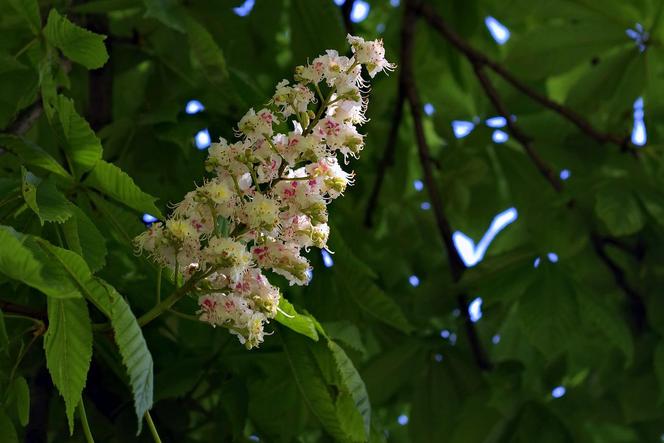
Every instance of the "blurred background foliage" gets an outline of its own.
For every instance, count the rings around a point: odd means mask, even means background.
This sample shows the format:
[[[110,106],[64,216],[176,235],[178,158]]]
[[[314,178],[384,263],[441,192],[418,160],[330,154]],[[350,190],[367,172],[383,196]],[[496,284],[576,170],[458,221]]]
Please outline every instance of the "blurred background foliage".
[[[664,171],[661,116],[664,112],[664,3],[658,0],[432,0],[422,3],[403,0],[142,0],[49,1],[3,0],[0,11],[0,223],[26,235],[75,251],[97,276],[114,286],[138,317],[154,306],[158,272],[143,258],[135,256],[130,239],[175,202],[203,178],[207,145],[221,136],[231,140],[233,127],[247,109],[265,104],[279,79],[290,77],[294,67],[330,47],[343,51],[346,32],[384,40],[388,59],[400,65],[396,73],[375,81],[370,96],[367,147],[353,167],[357,184],[330,207],[332,256],[312,249],[313,279],[306,289],[284,287],[285,296],[353,360],[342,365],[335,350],[276,325],[260,349],[247,352],[228,332],[185,318],[197,309],[192,299],[142,329],[155,366],[153,420],[164,442],[216,441],[554,442],[630,443],[664,441],[664,247]],[[15,273],[14,238],[6,228],[0,238],[0,309],[0,441],[86,441],[78,419],[70,438],[62,400],[46,369],[44,333],[52,324],[48,278],[37,281]],[[98,442],[152,441],[146,428],[138,437],[129,381],[110,334],[94,333],[92,358],[83,396],[91,429]],[[369,415],[346,384],[355,365],[372,404]],[[44,263],[54,275],[64,272],[46,256]],[[89,308],[93,323],[103,322],[102,311]]]

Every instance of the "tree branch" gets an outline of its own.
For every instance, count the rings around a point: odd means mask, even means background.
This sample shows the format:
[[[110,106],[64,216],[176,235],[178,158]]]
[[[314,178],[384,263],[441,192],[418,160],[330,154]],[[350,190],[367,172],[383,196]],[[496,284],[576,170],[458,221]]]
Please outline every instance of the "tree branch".
[[[485,66],[490,68],[522,92],[547,107],[561,114],[587,134],[600,143],[610,142],[619,145],[625,150],[634,148],[610,134],[604,134],[597,131],[585,120],[570,110],[554,102],[534,91],[519,81],[497,63],[491,61],[483,54],[470,47],[463,39],[450,29],[444,21],[428,5],[418,3],[417,10],[434,27],[455,47],[465,56],[472,65],[475,73],[486,94],[496,110],[506,121],[509,130],[513,137],[519,142],[539,171],[555,190],[559,192],[563,190],[563,183],[550,165],[545,162],[532,146],[532,139],[522,131],[518,125],[514,122],[506,106],[484,70]],[[634,326],[637,331],[642,331],[645,324],[645,305],[637,291],[630,287],[624,272],[606,253],[603,247],[605,243],[610,243],[615,241],[607,239],[601,240],[594,231],[590,234],[596,254],[613,275],[617,286],[624,292],[627,297]],[[568,208],[574,207],[574,200],[570,200]]]
[[[555,112],[573,124],[588,136],[601,144],[611,143],[621,148],[622,152],[629,152],[634,155],[639,151],[630,142],[628,137],[622,137],[609,133],[605,133],[598,130],[587,120],[572,110],[552,100],[533,89],[518,79],[504,67],[471,46],[448,25],[435,11],[430,5],[419,1],[415,6],[417,12],[451,44],[460,52],[475,66],[488,67],[518,90],[543,106]]]
[[[43,111],[43,105],[40,97],[36,102],[21,111],[14,122],[7,128],[7,132],[19,136],[21,136],[28,132],[30,128],[34,125],[41,115]]]
[[[481,65],[477,63],[473,63],[474,72],[489,99],[498,113],[506,120],[508,128],[513,137],[520,143],[533,163],[544,177],[558,193],[563,190],[563,185],[562,181],[553,169],[539,154],[532,146],[532,139],[523,132],[518,125],[515,124],[507,108]]]
[[[627,296],[628,308],[632,318],[635,330],[639,332],[643,331],[646,323],[646,309],[642,299],[638,292],[633,289],[629,284],[624,272],[613,260],[607,253],[605,249],[605,244],[616,244],[601,238],[597,234],[592,234],[591,239],[594,249],[597,255],[602,261],[613,275],[615,283]]]
[[[421,108],[412,68],[413,40],[417,16],[411,0],[407,0],[402,30],[401,67],[401,79],[412,116],[420,161],[424,175],[424,179],[432,205],[438,231],[446,250],[452,278],[454,282],[458,282],[466,268],[454,245],[452,238],[452,232],[449,221],[446,215],[434,176],[433,169],[429,160],[431,156],[426,140],[422,120]],[[484,370],[490,369],[491,365],[481,344],[473,323],[469,317],[468,310],[467,295],[460,292],[457,296],[457,303],[465,321],[465,325],[472,353],[478,367]]]
[[[351,15],[355,0],[345,0],[344,4],[341,7],[341,11],[344,23],[345,31],[346,29],[347,34],[354,34],[354,29],[353,24],[351,20]]]
[[[404,87],[402,83],[403,76],[399,76],[399,81],[396,104],[384,152],[382,157],[378,164],[377,173],[367,206],[364,223],[367,228],[373,227],[373,215],[377,207],[379,196],[388,167],[393,166],[399,130],[402,121],[405,98]]]
[[[46,312],[38,310],[25,306],[17,304],[4,300],[0,300],[0,308],[3,312],[17,314],[47,322],[47,316]]]

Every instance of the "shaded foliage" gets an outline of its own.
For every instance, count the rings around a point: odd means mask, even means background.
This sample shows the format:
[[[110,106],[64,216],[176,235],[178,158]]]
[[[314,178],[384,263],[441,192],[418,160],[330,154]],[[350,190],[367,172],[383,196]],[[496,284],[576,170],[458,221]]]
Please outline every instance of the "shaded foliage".
[[[664,110],[664,4],[659,1],[528,0],[370,1],[369,17],[354,24],[352,0],[338,8],[332,0],[256,0],[243,16],[235,12],[241,1],[114,0],[68,1],[10,0],[0,3],[0,324],[0,438],[1,442],[83,440],[82,405],[96,441],[151,441],[150,432],[136,433],[148,409],[163,441],[367,441],[480,443],[533,441],[615,443],[658,441],[664,433],[664,268],[664,175],[660,116]],[[270,335],[259,349],[247,351],[226,331],[191,319],[198,306],[185,295],[187,290],[134,252],[130,239],[142,231],[144,213],[160,218],[204,175],[205,150],[195,149],[194,136],[206,127],[212,139],[233,137],[233,126],[248,108],[264,105],[278,80],[291,76],[293,67],[329,48],[341,49],[349,27],[360,36],[384,39],[388,58],[399,65],[397,72],[374,83],[365,133],[369,134],[362,159],[354,164],[357,184],[330,208],[332,266],[313,250],[309,255],[315,266],[312,283],[306,288],[287,287]],[[513,206],[519,218],[499,233],[478,265],[466,267],[466,252],[454,248],[457,231],[478,243],[497,214]],[[510,39],[497,45],[484,24],[491,15],[509,27]],[[184,111],[188,100],[198,99],[206,109],[192,115]],[[642,118],[648,139],[629,136]],[[466,121],[463,137],[452,128]]]

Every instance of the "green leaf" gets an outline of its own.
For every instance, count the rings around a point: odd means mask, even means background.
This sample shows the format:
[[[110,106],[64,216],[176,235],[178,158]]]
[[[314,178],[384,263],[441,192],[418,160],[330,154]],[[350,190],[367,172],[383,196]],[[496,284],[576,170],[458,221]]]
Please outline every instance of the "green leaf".
[[[40,243],[67,272],[71,279],[78,285],[85,297],[109,318],[114,332],[114,338],[127,371],[134,398],[134,405],[138,420],[138,428],[140,433],[144,413],[151,408],[153,401],[153,361],[139,325],[129,306],[122,296],[110,285],[104,281],[93,276],[83,258],[74,252],[54,246],[43,240]]]
[[[615,345],[623,352],[626,358],[626,364],[629,365],[633,361],[634,348],[631,334],[625,322],[619,313],[617,308],[612,307],[608,304],[604,295],[600,296],[584,292],[578,295],[577,299],[580,311],[584,313],[583,318],[591,323],[600,331]]]
[[[536,279],[528,288],[519,303],[519,315],[525,332],[532,344],[549,357],[554,356],[565,348],[565,344],[573,340],[572,331],[575,331],[578,324],[577,315],[578,310],[574,296],[575,290],[565,274],[554,269],[555,266],[543,261],[536,271],[537,275]]]
[[[639,231],[644,226],[644,218],[639,204],[633,193],[622,186],[608,186],[603,188],[596,194],[595,212],[599,218],[605,223],[611,234],[616,236],[629,235]]]
[[[660,399],[664,399],[664,341],[659,341],[655,348],[653,357],[654,361],[654,368],[660,388]]]
[[[50,297],[63,298],[70,298],[81,297],[80,293],[59,267],[50,266],[51,262],[38,245],[30,237],[17,232],[12,227],[0,226],[0,265],[0,272],[13,279],[18,280],[29,286],[34,287]]]
[[[450,436],[459,406],[459,397],[454,385],[454,381],[443,364],[431,364],[427,368],[425,374],[411,374],[416,384],[414,388],[409,426],[410,435],[413,442],[437,442],[448,441]]]
[[[338,440],[345,441],[350,437],[344,432],[337,413],[337,409],[322,373],[307,346],[307,341],[295,334],[282,329],[280,333],[286,357],[290,366],[298,388],[309,408],[318,419],[328,433]]]
[[[140,433],[144,414],[153,406],[154,378],[153,374],[154,366],[152,357],[140,327],[128,304],[112,286],[101,280],[97,280],[99,289],[95,291],[98,295],[102,288],[111,299],[110,308],[110,317],[116,343],[118,347],[128,374],[133,395],[134,407],[138,421],[138,433]]]
[[[371,406],[365,385],[357,370],[342,348],[333,341],[329,339],[328,347],[331,351],[343,384],[352,398],[355,407],[362,417],[364,425],[365,439],[370,435],[371,421]]]
[[[25,165],[37,167],[56,174],[65,178],[71,179],[69,173],[49,154],[36,144],[24,138],[6,134],[0,134],[0,145],[4,146],[11,152],[17,155]]]
[[[616,114],[615,119],[620,120],[623,112],[630,110],[635,98],[641,94],[645,81],[645,61],[639,52],[630,47],[602,58],[596,65],[589,66],[584,74],[569,91],[565,103],[569,106],[579,112],[599,112],[601,103],[606,103],[610,112]]]
[[[94,167],[101,158],[102,154],[102,147],[100,141],[91,128],[86,120],[77,113],[72,100],[62,95],[58,95],[54,104],[57,114],[59,125],[59,129],[66,145],[66,151],[75,169],[78,176]]]
[[[42,225],[46,222],[52,222],[63,223],[73,215],[72,211],[73,205],[57,189],[53,177],[43,180],[26,170],[22,166],[22,193],[27,205],[37,214]]]
[[[13,380],[9,390],[9,395],[16,404],[17,414],[19,421],[22,426],[26,426],[29,420],[30,400],[30,393],[28,384],[25,378],[20,375]]]
[[[355,255],[337,232],[332,238],[331,245],[335,253],[335,266],[334,271],[338,278],[339,284],[343,291],[343,295],[349,298],[368,314],[380,321],[404,332],[409,333],[414,329],[398,304],[371,281],[375,276],[374,271]]]
[[[590,59],[619,45],[626,45],[624,33],[624,27],[611,24],[604,21],[580,22],[570,22],[564,24],[556,23],[548,25],[533,27],[530,32],[520,33],[510,44],[510,49],[506,63],[514,72],[518,72],[520,76],[530,79],[538,79],[548,76],[562,73],[577,65],[590,61]]]
[[[49,43],[61,50],[66,57],[84,66],[89,69],[95,69],[99,68],[105,64],[109,57],[103,42],[106,36],[94,33],[78,26],[59,14],[55,9],[51,9],[44,30],[44,35]]]
[[[41,179],[25,169],[22,165],[21,168],[22,183],[21,188],[23,197],[28,207],[34,211],[39,216],[39,209],[37,203],[37,186],[41,183]]]
[[[137,186],[131,177],[115,165],[106,162],[102,160],[98,162],[85,183],[90,186],[95,188],[127,206],[140,212],[152,214],[158,218],[163,219],[164,217],[154,203],[156,199],[143,191]]]
[[[295,64],[302,64],[322,53],[327,49],[333,48],[337,49],[342,53],[345,46],[345,32],[342,18],[339,9],[331,2],[324,0],[291,0],[290,17],[291,23],[298,24],[291,28],[292,35],[291,39]]]
[[[105,267],[107,251],[105,238],[99,231],[96,226],[88,217],[85,213],[76,206],[72,206],[73,216],[62,225],[62,229],[68,248],[77,253],[85,259],[92,273],[96,272]]]
[[[143,231],[145,227],[134,213],[110,201],[105,199],[93,192],[87,194],[98,213],[97,217],[92,218],[103,220],[109,227],[113,231],[120,237],[120,241],[130,245],[133,241],[133,239]]]
[[[345,344],[362,354],[366,354],[367,350],[362,340],[360,331],[356,325],[348,321],[337,321],[335,322],[325,322],[323,325],[328,337],[329,337]]]
[[[413,331],[413,327],[395,300],[388,296],[379,288],[369,280],[360,276],[351,269],[344,279],[338,281],[346,296],[351,299],[360,308],[365,312],[377,320],[393,327],[407,334]]]
[[[65,300],[48,298],[48,314],[49,326],[44,338],[44,346],[46,354],[46,363],[54,383],[63,397],[65,402],[70,434],[73,434],[75,408],[79,402],[85,385],[92,355],[92,332],[90,320],[85,300]]]
[[[9,0],[9,2],[13,7],[26,21],[29,24],[33,34],[38,35],[41,29],[41,19],[39,9],[39,5],[37,0]]]
[[[185,32],[185,24],[182,17],[182,13],[176,0],[143,0],[146,10],[145,17],[156,19],[165,25],[173,29],[183,33]]]
[[[42,223],[47,222],[52,222],[63,223],[73,215],[73,209],[75,206],[69,202],[65,196],[57,189],[53,177],[49,177],[41,182],[37,189],[37,197],[38,215]]]
[[[279,302],[278,311],[275,320],[281,324],[298,333],[306,336],[316,341],[319,339],[315,324],[309,315],[299,314],[292,305],[282,296]]]
[[[19,443],[18,437],[16,431],[12,422],[5,412],[0,408],[0,440],[4,443]]]
[[[228,73],[224,56],[222,51],[217,44],[212,36],[203,25],[191,16],[186,16],[186,30],[193,59],[200,65],[205,76],[212,85],[221,86],[228,77]]]

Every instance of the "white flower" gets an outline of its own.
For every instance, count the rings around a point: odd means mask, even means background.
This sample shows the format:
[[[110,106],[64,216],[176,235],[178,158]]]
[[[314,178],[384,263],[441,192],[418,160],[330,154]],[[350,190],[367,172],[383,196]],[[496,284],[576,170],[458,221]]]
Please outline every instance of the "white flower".
[[[272,112],[265,108],[261,109],[257,114],[252,107],[242,118],[238,124],[238,131],[249,139],[248,140],[254,141],[262,137],[268,137],[273,135],[273,124],[277,124],[279,123],[276,117]]]
[[[280,210],[278,202],[261,194],[256,194],[253,199],[253,200],[245,204],[244,209],[245,217],[245,223],[250,227],[256,229],[263,229],[267,231],[273,230],[279,224],[279,212]]]
[[[252,264],[252,256],[244,244],[225,237],[214,237],[209,241],[207,246],[201,252],[203,260],[207,263],[217,266],[221,272],[229,276],[233,281],[238,280],[241,276]]]
[[[251,108],[238,123],[236,133],[239,139],[231,144],[223,138],[209,148],[205,167],[214,176],[186,195],[174,208],[172,215],[163,223],[157,222],[134,240],[137,252],[146,251],[155,262],[172,270],[190,282],[196,291],[206,292],[198,299],[200,320],[215,326],[225,327],[250,350],[264,341],[266,323],[276,316],[281,295],[279,289],[269,281],[264,272],[270,270],[285,277],[290,284],[305,285],[309,280],[310,264],[300,251],[313,247],[326,248],[329,232],[327,205],[353,184],[354,174],[341,168],[338,156],[357,157],[364,144],[364,137],[355,126],[366,123],[367,99],[362,95],[367,89],[361,75],[363,64],[372,78],[379,71],[395,69],[386,61],[382,40],[366,41],[358,37],[348,36],[354,54],[351,59],[332,49],[317,57],[308,65],[296,67],[294,84],[285,79],[277,84],[274,95],[265,108],[255,111]],[[293,130],[289,132],[274,130],[292,125]],[[317,97],[323,101],[316,107]]]
[[[309,279],[308,272],[310,268],[309,263],[306,259],[300,255],[299,247],[297,245],[273,241],[264,245],[252,247],[252,252],[257,263],[262,267],[271,269],[276,273],[282,275],[288,279],[290,285],[303,285],[307,284]]]
[[[348,34],[347,39],[350,44],[355,57],[358,63],[365,65],[369,74],[372,78],[379,72],[387,70],[388,71],[393,71],[397,66],[388,62],[385,58],[385,52],[382,39],[370,41],[366,41],[362,38]]]

